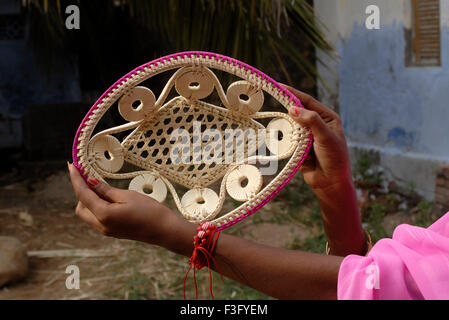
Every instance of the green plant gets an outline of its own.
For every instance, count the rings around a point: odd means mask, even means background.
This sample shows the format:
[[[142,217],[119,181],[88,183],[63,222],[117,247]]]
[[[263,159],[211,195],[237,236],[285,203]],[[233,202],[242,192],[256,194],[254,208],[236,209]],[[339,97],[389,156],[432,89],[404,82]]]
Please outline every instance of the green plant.
[[[321,211],[317,201],[316,200],[310,204],[307,205],[313,205],[310,211],[305,210],[301,210],[301,214],[293,217],[292,218],[302,223],[308,227],[311,232],[310,236],[304,239],[300,239],[297,237],[295,237],[291,244],[287,246],[288,249],[310,251],[308,252],[324,253],[325,251],[326,236],[324,230],[321,214]],[[304,214],[306,212],[309,214]]]
[[[316,235],[309,237],[308,237],[301,241],[297,239],[294,240],[294,241],[289,248],[291,249],[298,250],[309,251],[307,252],[324,253],[325,251],[327,238],[324,232],[321,232]]]
[[[372,154],[368,152],[361,152],[359,156],[355,165],[354,172],[354,176],[358,179],[356,179],[358,184],[363,187],[370,189],[380,186],[383,180],[382,174],[376,170],[373,169],[374,165],[374,160]]]
[[[380,239],[388,237],[387,233],[382,225],[383,220],[387,212],[387,208],[384,204],[376,202],[369,205],[369,206],[364,215],[363,222],[367,224],[366,228],[370,233],[372,237],[373,243]]]
[[[151,285],[151,281],[147,277],[147,276],[137,271],[125,282],[124,287],[126,291],[128,291],[129,296],[128,297],[129,300],[147,300],[151,298],[149,289]]]
[[[313,50],[301,50],[301,46],[306,42],[319,51],[330,54],[333,48],[325,41],[322,31],[325,27],[314,15],[313,8],[307,0],[174,0],[160,1],[118,0],[84,1],[79,0],[77,4],[82,14],[81,29],[83,33],[83,44],[89,47],[91,65],[106,73],[111,66],[105,65],[105,55],[110,54],[110,38],[105,38],[104,33],[109,30],[103,26],[112,26],[125,20],[136,25],[133,32],[120,42],[133,40],[137,50],[145,45],[141,39],[133,38],[141,31],[151,33],[158,44],[157,51],[174,50],[180,51],[189,50],[203,50],[214,51],[240,59],[257,66],[272,65],[273,59],[283,73],[287,81],[292,84],[291,75],[287,68],[285,58],[296,65],[299,70],[313,79],[318,78],[325,83],[318,74],[315,67]],[[64,26],[66,0],[27,0],[23,2],[30,19],[30,42],[40,62],[48,67],[55,63],[55,58],[67,50],[71,53],[74,48],[68,45],[77,39]]]
[[[434,221],[432,213],[433,203],[430,202],[425,200],[421,200],[417,205],[418,211],[415,217],[415,225],[423,227],[427,227]]]
[[[431,202],[424,200],[418,203],[417,207],[420,211],[421,212],[425,213],[429,213],[433,206],[433,204]]]
[[[369,154],[368,152],[362,152],[358,158],[355,167],[355,173],[358,174],[364,175],[365,174],[367,170],[371,168],[373,164],[372,158]]]
[[[276,199],[276,203],[279,203],[283,208],[285,213],[282,217],[281,222],[285,220],[289,221],[294,220],[301,223],[307,224],[307,222],[310,217],[308,214],[308,210],[303,210],[309,207],[313,207],[317,204],[315,196],[312,190],[305,182],[302,177],[295,177],[295,179],[291,181],[288,187],[283,189]]]
[[[400,201],[400,199],[398,195],[391,193],[390,193],[386,195],[386,201],[388,205],[388,207],[392,209],[392,208],[396,208]]]
[[[416,190],[416,183],[414,181],[410,180],[411,181],[407,181],[406,186],[406,191],[409,196],[413,198],[418,197],[418,194]]]

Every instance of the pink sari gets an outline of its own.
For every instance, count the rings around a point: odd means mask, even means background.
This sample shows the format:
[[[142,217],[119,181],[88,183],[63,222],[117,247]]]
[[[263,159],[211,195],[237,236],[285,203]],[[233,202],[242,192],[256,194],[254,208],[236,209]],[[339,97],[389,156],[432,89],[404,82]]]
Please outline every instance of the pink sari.
[[[341,264],[338,279],[338,299],[386,300],[391,299],[449,299],[449,212],[427,229],[408,225],[400,225],[395,229],[392,239],[379,240],[366,257],[350,255],[345,258]]]

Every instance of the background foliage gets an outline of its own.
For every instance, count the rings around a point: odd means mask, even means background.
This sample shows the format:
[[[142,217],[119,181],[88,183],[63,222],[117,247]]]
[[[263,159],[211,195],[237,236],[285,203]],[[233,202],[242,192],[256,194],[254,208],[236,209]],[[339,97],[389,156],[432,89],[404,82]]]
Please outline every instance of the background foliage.
[[[292,66],[300,73],[312,79],[320,78],[316,71],[314,48],[321,51],[330,52],[331,48],[324,39],[322,31],[324,26],[315,19],[311,1],[303,0],[168,0],[164,1],[124,0],[77,1],[81,14],[81,30],[65,30],[66,6],[74,3],[63,0],[23,0],[23,5],[30,20],[29,42],[35,52],[40,65],[48,71],[57,66],[57,57],[77,53],[82,64],[89,66],[90,73],[101,73],[101,82],[110,82],[117,76],[110,71],[111,62],[119,63],[122,74],[140,63],[147,62],[151,58],[176,51],[195,50],[211,51],[234,57],[261,68],[274,67],[281,72],[282,80],[292,84]],[[129,61],[130,66],[122,61]]]

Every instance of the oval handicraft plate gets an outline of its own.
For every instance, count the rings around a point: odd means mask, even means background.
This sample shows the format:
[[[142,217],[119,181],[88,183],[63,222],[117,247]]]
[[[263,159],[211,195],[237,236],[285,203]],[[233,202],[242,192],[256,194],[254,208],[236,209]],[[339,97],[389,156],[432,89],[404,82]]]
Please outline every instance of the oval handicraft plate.
[[[127,188],[147,195],[160,202],[171,202],[186,219],[196,223],[210,221],[222,230],[249,216],[265,205],[291,180],[302,164],[312,144],[312,136],[310,130],[299,125],[285,112],[262,110],[267,99],[272,104],[276,101],[288,111],[293,106],[303,107],[298,98],[278,83],[253,67],[232,58],[208,52],[184,52],[163,57],[143,65],[124,76],[105,92],[93,106],[83,120],[76,134],[73,147],[73,162],[84,177],[90,176],[104,181],[123,180]],[[158,95],[144,84],[167,73],[168,79]],[[102,121],[106,114],[114,109],[124,123],[108,128]],[[216,76],[216,71],[232,74],[233,80],[225,89]],[[172,199],[166,199],[170,193]]]

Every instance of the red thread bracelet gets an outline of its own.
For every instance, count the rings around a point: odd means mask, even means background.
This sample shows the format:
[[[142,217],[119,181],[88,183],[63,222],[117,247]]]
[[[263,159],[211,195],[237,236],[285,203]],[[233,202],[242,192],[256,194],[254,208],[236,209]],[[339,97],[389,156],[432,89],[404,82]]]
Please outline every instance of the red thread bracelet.
[[[205,222],[200,225],[197,229],[197,235],[195,235],[193,245],[194,243],[194,249],[191,257],[189,260],[189,268],[186,274],[184,281],[184,299],[186,299],[185,289],[186,285],[186,280],[189,273],[193,267],[194,273],[194,280],[196,292],[196,299],[198,299],[198,290],[196,278],[196,269],[200,270],[207,265],[209,270],[210,282],[210,291],[212,299],[214,298],[212,288],[212,284],[211,261],[212,259],[213,264],[219,273],[222,281],[224,283],[222,275],[218,268],[216,261],[213,256],[217,241],[219,237],[220,231],[218,231],[216,226],[209,222]]]

